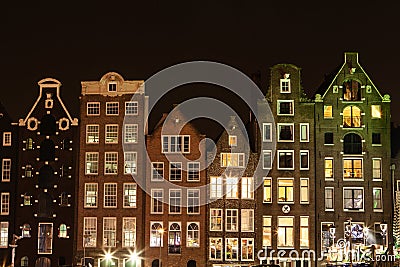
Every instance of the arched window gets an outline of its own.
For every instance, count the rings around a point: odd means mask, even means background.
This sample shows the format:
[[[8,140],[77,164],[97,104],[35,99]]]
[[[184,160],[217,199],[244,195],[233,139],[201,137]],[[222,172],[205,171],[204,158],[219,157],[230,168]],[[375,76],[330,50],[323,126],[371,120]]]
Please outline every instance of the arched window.
[[[67,228],[66,224],[60,224],[58,237],[61,238],[68,238],[67,232]]]
[[[41,193],[38,198],[39,203],[38,212],[38,217],[47,218],[51,218],[52,216],[52,201],[53,203],[51,196],[47,193]]]
[[[169,227],[169,231],[168,248],[168,253],[171,254],[180,254],[181,252],[181,227],[179,223],[171,223]]]
[[[361,123],[361,109],[356,106],[350,105],[352,106],[347,106],[343,111],[343,127],[348,128],[357,128],[362,126]]]
[[[25,146],[26,150],[32,150],[33,148],[33,139],[31,138],[27,138]]]
[[[53,141],[48,139],[45,140],[40,143],[40,160],[43,161],[54,161],[55,159],[55,146]]]
[[[187,229],[187,247],[198,247],[200,246],[199,231],[199,227],[198,223],[189,223]]]
[[[54,176],[54,172],[53,168],[49,165],[45,165],[41,167],[39,171],[39,188],[48,188],[52,185],[54,181],[53,176]]]
[[[189,260],[187,264],[187,267],[196,267],[196,261],[194,260]]]
[[[32,166],[30,165],[26,165],[25,168],[25,177],[27,178],[31,178],[33,175],[32,170]]]
[[[349,133],[344,136],[344,149],[343,147],[344,154],[362,154],[362,141],[361,137],[357,134],[353,133]]]
[[[28,257],[26,256],[25,256],[21,258],[21,267],[28,267],[29,261]]]
[[[159,259],[156,259],[152,261],[152,265],[150,266],[155,267],[160,267],[159,263]]]
[[[40,125],[40,134],[46,136],[55,135],[56,133],[57,126],[56,124],[56,120],[53,115],[47,114],[43,116]]]
[[[354,80],[348,80],[343,83],[343,100],[348,101],[361,101],[361,84],[358,82]]]
[[[51,260],[49,258],[43,257],[41,257],[36,260],[35,267],[51,267]]]
[[[150,245],[152,247],[158,247],[163,246],[163,231],[162,224],[158,222],[152,222],[151,226]]]

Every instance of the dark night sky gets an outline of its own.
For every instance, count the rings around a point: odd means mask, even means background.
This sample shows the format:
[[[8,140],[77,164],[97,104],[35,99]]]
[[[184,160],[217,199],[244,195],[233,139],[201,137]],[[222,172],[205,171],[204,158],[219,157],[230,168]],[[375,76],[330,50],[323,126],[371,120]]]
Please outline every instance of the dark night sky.
[[[209,60],[228,64],[248,74],[260,71],[265,75],[270,67],[278,63],[292,63],[302,68],[303,87],[311,95],[321,83],[325,74],[330,72],[343,62],[345,51],[358,51],[361,64],[382,93],[389,93],[392,97],[392,103],[400,102],[398,64],[400,60],[399,27],[398,12],[400,5],[397,0],[393,3],[358,1],[321,1],[317,2],[301,1],[180,1],[114,1],[105,2],[84,0],[79,3],[68,1],[7,1],[1,5],[0,27],[2,39],[0,44],[2,80],[0,100],[15,120],[26,115],[38,93],[37,81],[46,77],[53,77],[62,81],[62,97],[76,118],[79,102],[80,80],[99,80],[103,74],[109,71],[118,71],[126,79],[145,79],[162,69],[177,63],[193,60]],[[392,104],[392,115],[395,121],[400,121],[399,106]],[[184,90],[179,90],[179,97],[170,101],[179,102],[190,95]]]

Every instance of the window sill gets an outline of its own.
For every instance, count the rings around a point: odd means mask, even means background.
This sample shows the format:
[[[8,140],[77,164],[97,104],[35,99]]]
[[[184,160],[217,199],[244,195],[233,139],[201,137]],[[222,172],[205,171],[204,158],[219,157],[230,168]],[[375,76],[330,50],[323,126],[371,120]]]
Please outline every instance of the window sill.
[[[326,212],[334,212],[336,210],[332,209],[325,209]]]
[[[372,146],[377,147],[381,147],[383,145],[381,144],[372,144]]]
[[[295,204],[294,200],[293,202],[279,202],[278,200],[278,204],[284,204],[282,205],[291,204]]]
[[[334,146],[334,144],[330,144],[324,143],[325,146]]]

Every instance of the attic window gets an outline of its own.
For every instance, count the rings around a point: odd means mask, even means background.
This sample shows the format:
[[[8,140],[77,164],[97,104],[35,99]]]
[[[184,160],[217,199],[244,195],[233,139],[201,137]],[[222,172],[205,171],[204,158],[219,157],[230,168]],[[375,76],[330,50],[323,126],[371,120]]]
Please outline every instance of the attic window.
[[[343,100],[348,101],[361,101],[361,84],[358,82],[354,80],[348,80],[343,83]]]
[[[111,92],[116,92],[117,90],[117,83],[115,82],[109,82],[108,85],[108,91]]]
[[[280,92],[283,93],[289,93],[291,92],[290,79],[289,80],[290,74],[285,74],[283,79],[280,79]]]

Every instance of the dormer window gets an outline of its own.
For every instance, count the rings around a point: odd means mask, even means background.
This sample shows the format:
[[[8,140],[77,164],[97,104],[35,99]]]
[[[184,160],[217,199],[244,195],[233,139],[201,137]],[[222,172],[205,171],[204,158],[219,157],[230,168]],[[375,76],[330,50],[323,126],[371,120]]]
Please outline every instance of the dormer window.
[[[361,84],[358,82],[354,80],[348,80],[350,81],[345,81],[343,84],[343,100],[348,101],[361,101]]]
[[[116,92],[117,90],[117,83],[115,82],[109,82],[108,85],[108,92]]]
[[[290,74],[285,74],[283,79],[280,79],[280,92],[283,93],[291,93],[290,78],[289,80]]]

